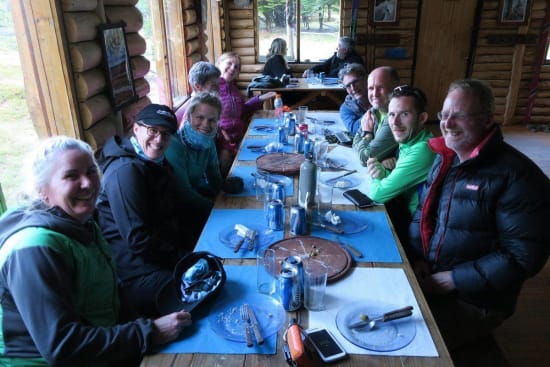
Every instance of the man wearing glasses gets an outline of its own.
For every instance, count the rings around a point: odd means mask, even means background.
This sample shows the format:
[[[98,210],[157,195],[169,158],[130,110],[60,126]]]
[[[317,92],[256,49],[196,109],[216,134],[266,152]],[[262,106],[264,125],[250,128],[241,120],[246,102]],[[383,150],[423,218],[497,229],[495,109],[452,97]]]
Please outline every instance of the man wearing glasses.
[[[452,82],[439,117],[442,136],[429,142],[431,148],[438,155],[428,176],[427,185],[410,227],[409,258],[447,345],[451,350],[485,336],[512,314],[523,282],[538,272],[545,265],[550,249],[550,232],[547,227],[550,214],[550,182],[547,176],[528,158],[504,142],[501,130],[494,120],[495,100],[491,88],[481,80],[469,79]]]
[[[406,243],[408,226],[419,202],[419,194],[434,160],[435,156],[428,146],[428,140],[434,136],[423,126],[429,118],[426,109],[427,101],[424,93],[419,89],[407,85],[397,87],[393,90],[389,104],[387,117],[389,126],[394,139],[399,145],[398,159],[393,170],[387,170],[375,156],[367,160],[367,170],[372,179],[370,192],[370,196],[375,202],[384,203],[394,226],[402,242]]]
[[[354,136],[361,125],[361,119],[370,106],[367,91],[367,73],[363,65],[355,63],[345,65],[340,71],[338,77],[342,82],[348,94],[340,107],[339,112],[341,118],[347,130]]]
[[[338,42],[338,46],[334,55],[327,59],[323,62],[305,70],[302,77],[307,78],[309,70],[315,73],[325,72],[325,77],[331,77],[336,78],[341,68],[342,68],[347,64],[356,63],[363,64],[363,61],[360,55],[353,50],[354,42],[352,38],[347,36],[342,36]]]
[[[151,104],[140,111],[133,127],[133,136],[126,138],[114,137],[107,141],[98,160],[103,173],[102,189],[97,202],[98,220],[107,241],[111,244],[119,278],[130,303],[134,305],[136,311],[143,317],[155,317],[159,315],[155,302],[157,291],[173,279],[173,269],[177,262],[183,255],[192,250],[194,245],[190,240],[185,218],[186,209],[178,205],[175,176],[171,167],[164,155],[176,130],[177,120],[171,109],[165,105]]]
[[[384,66],[374,69],[369,75],[367,81],[367,94],[371,107],[361,118],[359,127],[353,141],[353,148],[358,154],[359,158],[363,165],[366,165],[369,158],[374,157],[388,169],[392,169],[395,165],[395,157],[398,144],[394,139],[390,128],[387,121],[387,114],[389,101],[391,92],[399,83],[399,78],[396,70],[389,66]]]

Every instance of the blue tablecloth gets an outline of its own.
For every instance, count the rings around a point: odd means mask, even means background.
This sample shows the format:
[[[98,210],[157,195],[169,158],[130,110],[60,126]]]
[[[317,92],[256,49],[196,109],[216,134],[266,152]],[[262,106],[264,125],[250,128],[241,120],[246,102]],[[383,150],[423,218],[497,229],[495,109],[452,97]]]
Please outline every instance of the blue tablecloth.
[[[356,262],[386,262],[401,263],[402,260],[400,255],[386,216],[384,212],[352,211],[335,211],[341,217],[343,222],[348,221],[359,224],[366,223],[367,227],[364,231],[353,234],[336,234],[317,227],[312,227],[311,235],[337,241],[348,243],[359,250],[363,255],[362,259],[350,254]]]
[[[220,234],[232,230],[235,224],[242,224],[248,227],[259,228],[263,228],[267,230],[263,209],[213,209],[198,241],[195,251],[208,251],[222,258],[256,258],[256,250],[249,251],[243,246],[239,252],[235,253],[230,245],[223,243],[220,239]],[[259,238],[262,248],[283,238],[283,231],[273,231],[269,236],[270,240],[269,243],[263,243],[261,233]]]
[[[255,196],[255,188],[254,184],[256,179],[250,174],[257,171],[256,166],[243,166],[235,165],[233,168],[230,176],[237,176],[242,178],[244,182],[244,187],[243,191],[237,194],[224,194],[230,196]],[[286,197],[291,197],[293,194],[293,185],[285,186]]]
[[[251,123],[248,133],[249,136],[260,135],[270,135],[277,136],[278,130],[277,120],[273,118],[255,118]]]
[[[224,266],[227,276],[227,280],[223,290],[217,298],[213,300],[211,305],[205,307],[199,310],[193,311],[193,325],[185,329],[178,340],[169,344],[162,349],[159,353],[203,353],[226,354],[276,354],[277,333],[265,339],[265,342],[260,346],[255,343],[253,347],[247,347],[245,343],[226,340],[212,330],[209,319],[212,309],[223,307],[224,302],[229,305],[237,299],[243,303],[247,303],[247,298],[256,294],[256,287],[255,266],[231,266]]]

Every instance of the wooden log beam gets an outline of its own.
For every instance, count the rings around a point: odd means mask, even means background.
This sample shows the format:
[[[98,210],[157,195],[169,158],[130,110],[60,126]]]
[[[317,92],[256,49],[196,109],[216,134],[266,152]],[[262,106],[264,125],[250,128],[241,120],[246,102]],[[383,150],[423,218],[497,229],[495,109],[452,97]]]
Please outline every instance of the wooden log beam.
[[[76,0],[61,0],[62,7],[63,11],[69,12],[73,12],[94,11],[97,7],[98,3],[97,0],[90,0],[86,1]]]
[[[86,141],[91,145],[94,150],[101,148],[108,139],[113,136],[117,134],[117,126],[119,123],[114,116],[111,115],[103,119],[84,131],[84,136]]]
[[[70,57],[72,63],[73,71],[78,72],[83,72],[99,66],[101,64],[102,56],[102,52],[99,44],[93,41],[84,42],[74,43],[69,46]]]
[[[75,86],[79,102],[83,102],[95,95],[101,92],[105,89],[106,82],[104,74],[102,70],[97,68],[95,68],[88,71],[81,73],[75,73]]]
[[[99,94],[79,104],[81,116],[81,121],[83,129],[87,129],[100,120],[104,118],[111,113],[112,107],[108,97],[103,94]]]
[[[146,41],[139,33],[127,33],[126,36],[127,43],[128,53],[130,57],[141,55],[145,54],[147,48]]]
[[[93,12],[81,12],[71,13],[68,12],[64,13],[65,27],[68,40],[70,43],[94,40],[97,38],[97,27],[101,22],[100,18]]]
[[[134,33],[139,31],[143,26],[143,16],[140,11],[136,7],[132,6],[105,6],[105,15],[109,23],[116,23],[122,21],[126,22],[125,33]]]

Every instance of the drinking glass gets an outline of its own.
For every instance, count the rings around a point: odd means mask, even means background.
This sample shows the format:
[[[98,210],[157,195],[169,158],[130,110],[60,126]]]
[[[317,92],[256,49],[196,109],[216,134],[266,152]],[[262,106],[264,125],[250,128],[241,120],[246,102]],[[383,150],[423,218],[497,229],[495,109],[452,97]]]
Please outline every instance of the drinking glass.
[[[304,264],[304,307],[310,311],[320,311],[324,309],[324,295],[325,297],[328,270],[327,266],[320,261],[309,259]]]
[[[297,117],[297,120],[298,124],[301,124],[305,122],[308,111],[308,106],[299,106]]]
[[[322,182],[318,180],[316,198],[317,209],[317,213],[319,221],[323,220],[328,212],[332,209],[333,186]]]
[[[276,255],[274,250],[269,248],[264,247],[259,250],[256,257],[257,281],[257,291],[264,294],[271,295],[276,292]]]

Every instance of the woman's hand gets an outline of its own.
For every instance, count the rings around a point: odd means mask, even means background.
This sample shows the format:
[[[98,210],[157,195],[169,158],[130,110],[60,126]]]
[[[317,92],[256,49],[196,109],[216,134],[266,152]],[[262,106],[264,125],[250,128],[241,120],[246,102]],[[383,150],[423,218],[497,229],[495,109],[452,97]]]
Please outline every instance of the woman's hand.
[[[274,98],[276,96],[276,92],[270,92],[263,94],[259,96],[260,101],[262,101],[262,102],[266,100]]]
[[[308,77],[308,73],[310,69],[307,69],[303,72],[302,77],[302,78],[306,78]]]
[[[191,314],[183,310],[181,311],[172,313],[153,320],[154,327],[152,337],[152,342],[155,344],[164,344],[176,339],[182,330],[186,327],[192,324]]]

